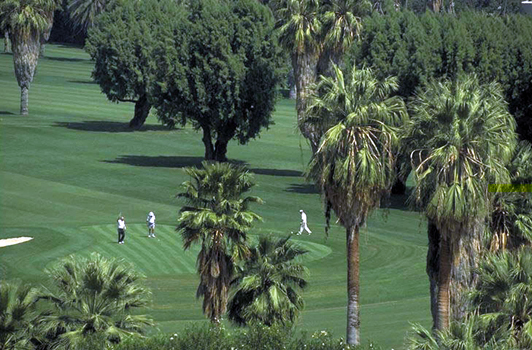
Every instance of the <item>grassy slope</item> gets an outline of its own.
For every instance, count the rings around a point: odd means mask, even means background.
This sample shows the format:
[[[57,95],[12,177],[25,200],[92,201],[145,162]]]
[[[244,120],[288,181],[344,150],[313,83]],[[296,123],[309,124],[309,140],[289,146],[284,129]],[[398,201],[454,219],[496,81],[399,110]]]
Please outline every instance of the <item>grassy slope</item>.
[[[189,321],[204,321],[201,311],[201,302],[194,298],[197,278],[194,272],[194,252],[182,252],[179,236],[173,230],[180,204],[174,197],[185,178],[181,167],[200,163],[203,151],[200,135],[190,129],[167,130],[158,125],[155,116],[151,116],[143,132],[128,132],[126,125],[133,113],[133,105],[109,103],[90,78],[91,62],[82,50],[62,46],[49,45],[46,58],[40,60],[36,76],[30,90],[30,116],[19,117],[19,90],[13,72],[12,56],[0,53],[0,238],[28,235],[36,238],[32,242],[0,249],[0,273],[3,278],[17,278],[35,283],[45,283],[43,269],[57,259],[73,253],[85,255],[97,250],[105,255],[123,257],[135,263],[148,277],[148,283],[153,290],[154,301],[149,313],[157,320],[162,331],[171,332],[179,330]],[[313,235],[300,238],[315,254],[307,263],[311,271],[310,286],[304,295],[307,304],[298,328],[305,330],[330,329],[338,336],[344,336],[346,291],[345,235],[341,227],[334,227],[327,242],[323,233],[324,220],[319,195],[301,177],[310,154],[306,144],[296,131],[294,105],[293,101],[279,101],[275,115],[275,125],[247,146],[229,145],[229,158],[246,162],[256,175],[257,186],[253,193],[265,199],[265,204],[255,208],[265,219],[252,233],[286,234],[299,228],[298,209],[305,208]],[[410,321],[428,324],[430,318],[427,280],[424,273],[426,237],[418,214],[403,210],[402,198],[393,198],[396,209],[390,209],[386,221],[379,213],[375,214],[362,235],[361,292],[363,342],[371,339],[388,347],[400,348]],[[119,212],[125,214],[129,227],[126,245],[116,245],[114,223]],[[156,213],[158,221],[158,241],[145,238],[144,219],[150,209]]]

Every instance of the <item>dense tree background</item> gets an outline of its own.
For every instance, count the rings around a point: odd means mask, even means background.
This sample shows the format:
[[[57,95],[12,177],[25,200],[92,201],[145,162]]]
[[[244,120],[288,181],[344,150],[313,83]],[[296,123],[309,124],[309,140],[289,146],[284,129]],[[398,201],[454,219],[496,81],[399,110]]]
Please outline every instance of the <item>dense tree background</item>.
[[[380,77],[394,75],[399,78],[399,94],[404,97],[411,97],[418,86],[427,83],[429,79],[443,77],[454,78],[461,73],[476,73],[482,82],[498,81],[503,88],[510,111],[515,117],[518,123],[518,132],[523,139],[532,140],[532,47],[530,43],[530,33],[532,33],[532,20],[531,16],[515,15],[503,17],[493,16],[477,12],[464,12],[458,15],[436,14],[429,12],[419,15],[409,11],[401,11],[383,15],[376,13],[365,19],[363,40],[352,48],[350,55],[357,65],[373,66]]]

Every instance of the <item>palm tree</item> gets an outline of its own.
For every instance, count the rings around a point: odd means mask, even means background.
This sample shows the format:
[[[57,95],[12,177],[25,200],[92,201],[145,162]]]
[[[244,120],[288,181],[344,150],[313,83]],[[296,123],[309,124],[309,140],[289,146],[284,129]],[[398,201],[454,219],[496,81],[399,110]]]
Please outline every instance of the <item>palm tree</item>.
[[[109,4],[109,0],[68,0],[68,4],[67,7],[70,17],[75,25],[80,28],[83,32],[87,32],[88,29],[94,25],[97,16],[106,10],[106,8]]]
[[[480,85],[476,76],[468,76],[452,81],[431,82],[424,91],[419,91],[413,103],[413,116],[407,128],[406,149],[410,155],[416,181],[414,198],[424,211],[429,221],[436,230],[436,237],[431,239],[431,244],[438,244],[437,248],[428,248],[437,252],[437,280],[431,293],[437,293],[437,316],[434,321],[435,329],[448,329],[450,316],[450,302],[454,304],[453,317],[460,318],[464,310],[461,293],[475,284],[473,270],[479,258],[481,244],[480,240],[490,208],[489,183],[508,183],[509,177],[506,167],[516,145],[515,121],[508,111],[499,86],[495,84]],[[451,280],[453,280],[453,296],[450,300]]]
[[[503,250],[507,248],[514,249],[524,244],[532,245],[532,196],[528,193],[499,192],[495,193],[490,225],[491,235],[490,249],[493,251]],[[526,141],[521,141],[518,145],[515,155],[509,166],[513,184],[528,184],[532,182],[532,145]]]
[[[35,306],[37,291],[28,285],[21,285],[16,283],[12,283],[4,281],[0,281],[0,349],[21,349],[29,343],[30,335],[29,333],[32,328],[32,322],[35,316]]]
[[[251,253],[249,259],[245,260],[232,282],[233,288],[228,305],[228,318],[235,323],[241,325],[257,322],[270,326],[277,323],[284,325],[294,323],[303,307],[304,303],[302,298],[298,291],[305,288],[307,284],[304,278],[308,273],[308,269],[294,259],[308,252],[289,241],[291,237],[276,239],[266,236],[261,236],[257,245],[251,248]]]
[[[372,210],[379,207],[380,199],[388,192],[395,177],[395,152],[398,145],[398,127],[404,123],[407,118],[405,106],[401,98],[389,96],[398,88],[397,79],[391,77],[379,82],[371,69],[353,69],[345,79],[343,71],[333,64],[334,77],[322,77],[316,89],[321,95],[314,95],[310,107],[313,115],[319,115],[323,118],[309,118],[309,122],[326,131],[320,146],[310,163],[309,176],[315,181],[323,196],[326,208],[326,217],[329,218],[331,208],[346,229],[347,253],[348,308],[347,317],[347,340],[349,344],[359,344],[359,230]]]
[[[94,252],[89,258],[70,256],[60,261],[57,265],[46,271],[53,282],[55,290],[43,294],[41,298],[49,301],[55,310],[44,313],[38,324],[44,334],[52,335],[58,345],[71,346],[76,346],[95,336],[101,336],[112,342],[118,342],[125,336],[137,336],[142,334],[145,326],[153,325],[153,321],[144,315],[132,315],[131,312],[136,308],[147,306],[151,293],[141,282],[143,276],[136,272],[133,266],[122,260],[105,258]]]
[[[61,6],[61,0],[3,0],[0,4],[0,29],[9,33],[12,45],[15,73],[18,83],[21,89],[21,103],[20,112],[23,116],[28,114],[28,93],[34,74],[40,52],[41,38],[49,26],[50,22],[50,14]]]
[[[333,72],[331,62],[343,67],[342,57],[344,54],[360,36],[362,29],[362,17],[370,12],[372,5],[370,1],[366,0],[328,0],[323,3],[322,26],[321,40],[323,45],[318,65],[318,74],[331,76]]]
[[[230,283],[233,276],[235,263],[243,259],[249,255],[249,249],[247,245],[247,232],[256,220],[261,220],[260,216],[248,209],[251,202],[262,203],[261,199],[253,196],[241,197],[254,186],[251,174],[242,167],[226,163],[214,163],[202,162],[203,169],[191,168],[185,168],[185,171],[192,179],[183,183],[184,191],[176,196],[185,199],[186,205],[181,208],[178,229],[181,233],[185,250],[189,249],[194,243],[201,243],[201,248],[197,258],[197,270],[200,277],[200,282],[196,294],[198,298],[203,296],[203,312],[214,324],[218,324],[226,309]]]
[[[318,0],[275,0],[270,3],[274,11],[279,31],[279,40],[282,46],[290,53],[292,60],[292,64],[296,86],[296,105],[298,125],[303,136],[309,140],[313,153],[317,150],[320,136],[316,134],[311,125],[303,122],[307,108],[308,98],[311,93],[311,86],[315,83],[317,75],[317,64],[320,53],[321,45],[319,39],[321,28],[319,9],[320,4]]]

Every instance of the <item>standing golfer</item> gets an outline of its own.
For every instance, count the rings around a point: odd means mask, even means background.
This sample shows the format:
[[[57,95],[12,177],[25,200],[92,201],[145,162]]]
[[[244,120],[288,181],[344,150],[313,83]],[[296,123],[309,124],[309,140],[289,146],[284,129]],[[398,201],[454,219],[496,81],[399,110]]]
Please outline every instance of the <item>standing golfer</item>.
[[[155,238],[155,217],[154,213],[150,211],[148,215],[146,220],[148,229],[148,237],[151,238]]]
[[[118,243],[120,244],[124,244],[125,234],[126,228],[126,224],[123,216],[120,216],[117,221],[118,237]]]
[[[301,235],[304,229],[309,235],[312,233],[307,224],[307,217],[306,213],[302,210],[300,210],[301,217],[301,221],[300,228],[298,234],[299,235]]]

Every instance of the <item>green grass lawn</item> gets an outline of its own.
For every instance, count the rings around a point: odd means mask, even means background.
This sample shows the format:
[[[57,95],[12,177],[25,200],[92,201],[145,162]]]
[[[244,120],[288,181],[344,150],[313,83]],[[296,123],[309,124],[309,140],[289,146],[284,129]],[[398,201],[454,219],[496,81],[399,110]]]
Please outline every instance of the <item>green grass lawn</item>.
[[[87,255],[94,251],[110,257],[122,257],[134,263],[147,277],[147,283],[153,291],[153,304],[146,312],[153,316],[162,332],[177,332],[191,322],[206,322],[201,311],[201,301],[194,298],[198,280],[195,272],[195,250],[184,252],[180,237],[174,230],[181,203],[175,196],[186,177],[182,167],[200,164],[204,152],[201,135],[189,128],[169,130],[161,126],[153,114],[142,131],[131,132],[126,126],[133,113],[133,104],[111,104],[91,80],[90,74],[93,64],[84,50],[60,45],[48,45],[45,58],[41,58],[29,94],[29,116],[19,116],[20,92],[13,71],[12,55],[0,53],[0,238],[31,236],[33,241],[0,249],[0,276],[5,279],[18,279],[38,285],[46,283],[44,269],[58,259],[71,254]],[[252,191],[266,202],[253,208],[265,219],[251,233],[285,235],[299,228],[299,209],[304,208],[308,215],[312,236],[298,236],[294,239],[312,252],[304,260],[311,272],[309,288],[303,294],[306,306],[298,325],[299,330],[331,330],[337,336],[345,336],[346,312],[346,278],[345,233],[341,227],[333,226],[329,239],[325,239],[322,203],[314,187],[302,178],[310,153],[307,142],[297,133],[294,102],[283,100],[278,103],[274,117],[275,125],[244,147],[230,142],[228,149],[229,159],[245,162],[254,174],[258,186]],[[428,282],[425,274],[426,226],[419,214],[405,209],[403,197],[394,197],[386,218],[379,212],[374,214],[361,236],[361,333],[363,342],[372,340],[388,348],[401,348],[410,321],[430,325]],[[115,222],[120,211],[129,225],[125,245],[116,244]],[[144,222],[149,211],[154,211],[157,217],[157,239],[148,239]]]

